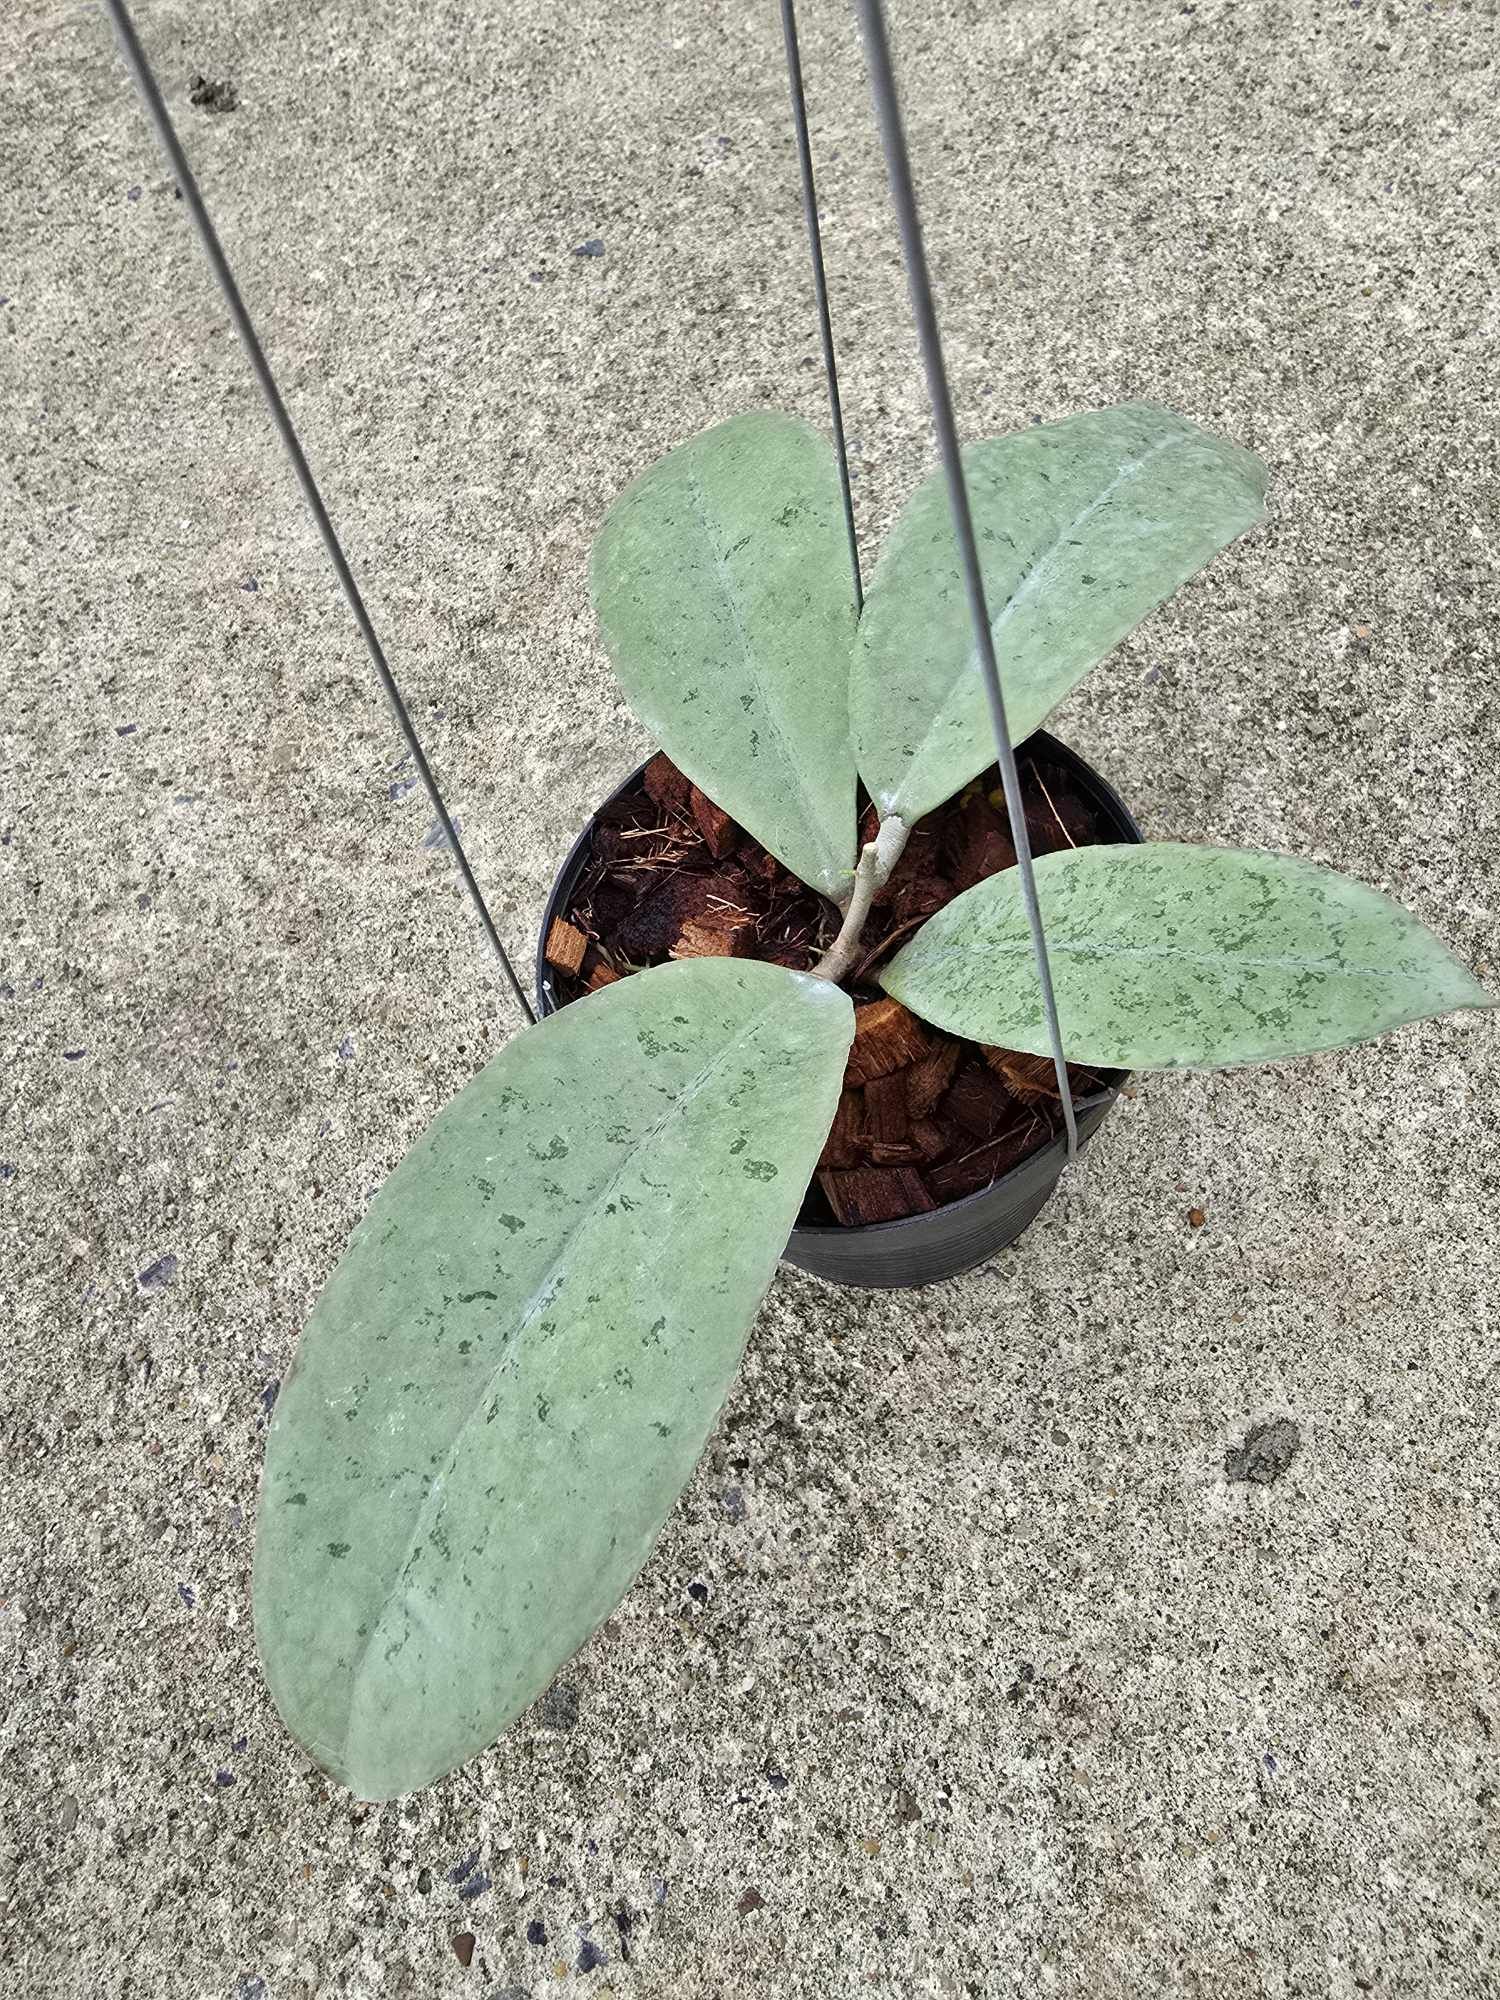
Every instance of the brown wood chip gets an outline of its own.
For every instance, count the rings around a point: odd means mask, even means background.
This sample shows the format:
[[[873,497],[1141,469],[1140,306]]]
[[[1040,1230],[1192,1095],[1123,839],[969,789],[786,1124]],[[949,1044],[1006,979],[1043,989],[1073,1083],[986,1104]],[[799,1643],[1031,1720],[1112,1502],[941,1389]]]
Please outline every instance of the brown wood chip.
[[[909,1070],[906,1077],[909,1104],[914,1118],[925,1118],[933,1111],[945,1092],[959,1063],[962,1051],[957,1042],[946,1039],[937,1043],[926,1057]]]
[[[998,812],[980,790],[976,791],[964,801],[952,845],[951,878],[956,891],[962,892],[989,876],[1015,865],[1016,857],[1003,810]]]
[[[892,910],[898,929],[906,929],[925,921],[947,905],[954,898],[954,885],[946,877],[928,876],[902,886],[893,899]]]
[[[659,808],[670,812],[687,812],[693,788],[691,782],[662,752],[658,752],[648,763],[643,774],[643,784],[648,795]]]
[[[987,1187],[1021,1161],[1046,1134],[1039,1119],[1024,1119],[986,1144],[954,1160],[926,1170],[927,1183],[938,1202],[949,1202]]]
[[[671,951],[689,920],[704,920],[714,909],[740,901],[733,884],[716,874],[677,869],[665,875],[636,902],[618,925],[610,940],[625,956],[638,963],[660,959]]]
[[[819,1172],[817,1178],[838,1220],[847,1226],[889,1221],[932,1210],[935,1205],[920,1174],[911,1166],[856,1169],[848,1172]]]
[[[716,859],[723,859],[733,852],[740,838],[740,830],[729,814],[712,801],[698,787],[692,786],[690,794],[692,815],[712,856]]]
[[[940,1127],[931,1119],[919,1119],[913,1122],[911,1133],[912,1141],[923,1160],[930,1163],[940,1158],[949,1148],[949,1142]]]
[[[1046,1101],[1057,1103],[1059,1099],[1054,1064],[1050,1055],[1041,1056],[986,1046],[981,1051],[985,1061],[1014,1097],[1025,1103],[1036,1104]]]
[[[546,941],[544,955],[546,962],[556,970],[571,975],[577,975],[581,969],[589,940],[585,933],[563,918],[555,917],[550,925]]]
[[[590,991],[597,991],[610,984],[617,983],[621,975],[611,967],[601,961],[589,974],[587,984]]]
[[[753,930],[754,917],[747,912],[711,908],[685,921],[669,956],[675,959],[698,957],[726,957],[740,955]]]
[[[857,1089],[846,1088],[841,1095],[832,1126],[819,1161],[819,1169],[845,1169],[858,1166],[862,1160],[861,1138],[864,1121],[863,1094]]]
[[[981,1063],[969,1061],[960,1068],[942,1104],[942,1112],[976,1140],[988,1141],[1013,1120],[1016,1113],[1016,1101],[1004,1083]]]
[[[903,1145],[909,1141],[911,1120],[905,1075],[898,1071],[873,1079],[864,1088],[868,1132],[872,1140],[886,1147]]]
[[[917,1019],[892,998],[884,997],[856,1008],[854,1042],[849,1055],[846,1077],[848,1083],[861,1085],[921,1060],[929,1048],[928,1037]]]

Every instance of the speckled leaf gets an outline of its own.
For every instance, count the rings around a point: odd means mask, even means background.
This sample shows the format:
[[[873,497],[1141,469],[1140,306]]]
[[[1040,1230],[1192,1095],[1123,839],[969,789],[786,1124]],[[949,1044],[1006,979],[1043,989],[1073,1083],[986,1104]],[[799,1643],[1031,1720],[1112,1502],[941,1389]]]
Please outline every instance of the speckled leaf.
[[[1206,561],[1261,517],[1266,478],[1258,459],[1166,410],[1149,405],[1122,405],[976,444],[963,453],[1011,736],[1017,744],[1151,610]],[[859,629],[851,688],[852,723],[860,775],[879,806],[911,822],[948,799],[994,759],[994,747],[944,480],[938,472],[924,482],[905,509],[875,570]]]
[[[1053,853],[1036,862],[1036,877],[1065,1048],[1073,1061],[1118,1068],[1218,1067],[1272,1060],[1358,1043],[1408,1021],[1495,1004],[1448,950],[1406,911],[1361,883],[1306,861],[1255,852],[1164,843],[1080,848]],[[1042,1053],[1048,1049],[1017,870],[990,877],[946,906],[886,967],[881,984],[906,1006],[945,1030],[989,1044]]]
[[[838,900],[848,891],[855,855],[855,776],[847,713],[855,612],[837,476],[830,446],[807,425],[774,412],[750,412],[707,430],[670,453],[627,488],[611,509],[592,551],[591,586],[605,644],[632,707],[676,764],[803,881]]]
[[[673,964],[622,981],[518,1036],[436,1119],[388,1178],[319,1299],[275,1408],[261,1494],[254,1594],[257,1635],[270,1686],[287,1725],[320,1762],[362,1797],[384,1798],[429,1782],[484,1748],[540,1692],[628,1589],[696,1462],[730,1384],[833,1115],[852,1032],[852,1004],[830,984],[761,963],[720,960]]]

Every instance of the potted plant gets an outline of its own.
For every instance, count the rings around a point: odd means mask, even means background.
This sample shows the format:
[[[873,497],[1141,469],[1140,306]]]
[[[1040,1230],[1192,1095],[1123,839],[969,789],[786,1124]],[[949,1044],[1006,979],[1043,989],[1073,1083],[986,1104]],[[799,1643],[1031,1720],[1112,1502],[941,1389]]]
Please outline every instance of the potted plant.
[[[1016,875],[993,838],[968,873],[920,913],[871,957],[869,926],[936,817],[972,808],[992,753],[944,489],[931,479],[912,497],[855,619],[831,455],[815,432],[783,416],[754,412],[695,437],[646,473],[614,504],[594,550],[592,585],[606,645],[635,708],[663,746],[647,843],[687,823],[786,899],[805,892],[815,913],[796,940],[695,889],[697,915],[637,962],[554,909],[548,970],[594,989],[513,1039],[435,1119],[382,1188],[317,1302],[275,1409],[261,1495],[255,1573],[255,1622],[267,1677],[286,1723],[323,1766],[364,1797],[384,1798],[429,1782],[481,1750],[538,1695],[628,1589],[701,1452],[814,1175],[924,1169],[827,1164],[853,1090],[888,1141],[844,1130],[847,1146],[932,1144],[914,1131],[975,1066],[942,1054],[948,1043],[995,1056],[978,1066],[1023,1109],[1048,1045]],[[1375,891],[1310,863],[1256,852],[1137,842],[1127,815],[1093,839],[1081,825],[1035,865],[1065,1047],[1102,1096],[1130,1068],[1243,1064],[1345,1046],[1414,1019],[1493,1003],[1433,935]],[[1252,456],[1160,408],[1122,406],[973,446],[965,461],[1015,741],[1027,742],[1056,703],[1152,606],[1261,516],[1265,475]],[[895,1227],[930,1228],[972,1195],[927,1204]],[[1041,785],[1059,760],[1044,738],[1030,757]],[[998,1132],[994,1187],[1016,1172]],[[906,1124],[883,1122],[898,1077]]]
[[[874,901],[844,985],[855,1000],[856,1039],[833,1123],[783,1258],[833,1282],[882,1287],[929,1285],[983,1262],[1023,1232],[1055,1187],[1067,1154],[1054,1061],[949,1035],[881,993],[875,978],[898,944],[968,886],[1015,862],[998,771],[991,769],[923,821]],[[839,909],[804,886],[659,753],[624,782],[591,820],[562,866],[544,915],[537,951],[537,1006],[543,1015],[645,965],[705,954],[766,955],[795,970],[811,970],[841,927]],[[1143,838],[1126,806],[1096,771],[1043,730],[1026,743],[1019,759],[1032,850]],[[1087,1142],[1113,1103],[1124,1073],[1069,1064],[1070,1094],[1080,1139]]]

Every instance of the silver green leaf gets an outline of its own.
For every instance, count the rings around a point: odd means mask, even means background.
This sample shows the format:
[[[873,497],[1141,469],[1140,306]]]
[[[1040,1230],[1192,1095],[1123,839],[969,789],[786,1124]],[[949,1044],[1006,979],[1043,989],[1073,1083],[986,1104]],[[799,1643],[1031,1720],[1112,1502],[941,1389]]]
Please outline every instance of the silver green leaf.
[[[1220,1067],[1279,1059],[1359,1043],[1408,1021],[1496,1004],[1434,935],[1378,891],[1313,863],[1264,853],[1165,843],[1077,848],[1048,854],[1036,863],[1036,881],[1066,1054],[1075,1062],[1118,1068]],[[990,877],[945,906],[887,966],[880,983],[904,1005],[944,1030],[986,1043],[1044,1054],[1049,1047],[1016,869]]]
[[[854,1021],[850,1000],[830,984],[762,963],[706,959],[661,967],[618,983],[519,1035],[443,1110],[386,1181],[318,1300],[275,1408],[261,1493],[254,1579],[255,1623],[266,1676],[287,1725],[318,1761],[362,1797],[381,1799],[429,1782],[484,1748],[546,1685],[628,1589],[696,1462],[726,1394],[834,1113]]]
[[[830,446],[809,426],[775,412],[749,412],[708,430],[671,452],[628,487],[610,510],[591,554],[591,588],[605,646],[632,707],[676,764],[804,882],[839,901],[848,893],[854,862],[856,781],[847,710],[855,616],[837,473]]]
[[[1267,475],[1258,459],[1163,408],[1129,403],[976,444],[963,454],[1009,728],[1016,744],[1031,734],[1054,707],[1153,607],[1262,515]],[[860,776],[882,811],[912,822],[940,804],[993,761],[995,752],[945,483],[939,472],[926,479],[905,509],[874,572],[859,629],[851,687],[851,714]]]

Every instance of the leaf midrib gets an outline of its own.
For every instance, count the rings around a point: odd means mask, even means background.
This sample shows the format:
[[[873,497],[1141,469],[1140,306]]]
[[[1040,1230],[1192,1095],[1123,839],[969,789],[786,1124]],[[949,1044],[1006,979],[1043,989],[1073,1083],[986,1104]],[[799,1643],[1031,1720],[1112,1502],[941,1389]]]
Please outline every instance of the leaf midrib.
[[[689,465],[684,469],[698,524],[714,567],[715,578],[730,615],[748,677],[753,684],[784,761],[795,782],[804,812],[804,819],[824,857],[825,888],[833,886],[840,870],[827,841],[825,828],[816,807],[817,792],[804,775],[793,743],[783,726],[775,705],[773,687],[763,679],[747,634],[734,581],[712,531],[708,503],[696,470]]]
[[[1032,566],[990,620],[990,630],[997,647],[1001,633],[1017,609],[1029,601],[1049,574],[1061,548],[1127,483],[1160,453],[1190,443],[1190,437],[1175,433],[1152,444],[1136,458],[1127,459],[1107,485],[1067,523],[1059,527],[1048,544],[1034,558]],[[910,753],[906,772],[893,797],[891,809],[899,811],[907,783],[935,737],[949,724],[950,713],[967,689],[978,668],[978,650],[971,644],[960,666],[955,669],[946,692],[917,747]]]
[[[374,1621],[351,1666],[342,1746],[343,1762],[347,1765],[350,1733],[366,1664],[397,1599],[400,1585],[421,1538],[443,1514],[445,1487],[466,1435],[493,1391],[513,1349],[555,1294],[552,1288],[571,1249],[630,1170],[744,1044],[759,1030],[781,1002],[767,1002],[723,1048],[681,1089],[655,1123],[626,1151],[587,1208],[569,1226],[542,1276],[508,1333],[502,1334],[502,1349],[469,1410],[455,1431],[453,1443],[442,1470],[430,1485]]]
[[[1378,979],[1421,976],[1398,967],[1372,967],[1322,959],[1308,959],[1285,955],[1237,955],[1224,952],[1199,952],[1172,946],[1122,945],[1096,940],[1085,942],[1055,938],[1049,931],[1046,941],[1048,955],[1108,956],[1145,961],[1184,961],[1219,967],[1317,971]],[[1032,957],[1031,943],[992,938],[983,944],[984,956]],[[931,947],[928,963],[959,959],[966,961],[977,954],[974,946],[952,945]]]

